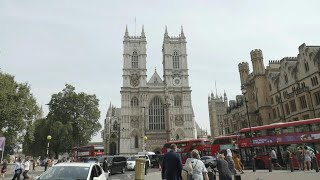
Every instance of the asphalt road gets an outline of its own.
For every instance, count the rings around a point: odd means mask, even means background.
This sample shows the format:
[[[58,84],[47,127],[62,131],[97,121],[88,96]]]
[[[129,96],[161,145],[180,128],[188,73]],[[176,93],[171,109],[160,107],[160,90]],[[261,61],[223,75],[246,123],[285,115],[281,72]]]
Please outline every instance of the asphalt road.
[[[126,180],[130,179],[130,180],[134,179],[135,175],[135,171],[127,171],[123,174],[119,173],[111,175],[109,178],[111,180],[124,180],[128,179]],[[151,168],[148,170],[148,174],[149,173],[159,172],[159,169],[157,168]]]

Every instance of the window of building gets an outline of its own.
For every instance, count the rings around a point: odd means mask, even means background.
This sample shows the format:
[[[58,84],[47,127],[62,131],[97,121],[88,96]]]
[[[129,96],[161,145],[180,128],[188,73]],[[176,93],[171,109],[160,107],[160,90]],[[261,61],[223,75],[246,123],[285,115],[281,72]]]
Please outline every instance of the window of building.
[[[305,87],[305,82],[302,82],[301,85],[302,88]]]
[[[272,87],[270,83],[269,84],[269,90],[272,91]]]
[[[313,86],[314,86],[318,85],[318,81],[317,76],[315,76],[311,78],[312,87]]]
[[[182,104],[180,96],[175,96],[174,101],[174,106],[179,107],[181,107],[181,103]]]
[[[285,104],[286,114],[289,115],[290,114],[290,110],[289,105],[288,103]]]
[[[286,73],[285,73],[284,77],[285,83],[288,83],[288,77]]]
[[[309,114],[305,114],[307,115],[303,115],[302,118],[305,119],[309,119],[310,118]]]
[[[139,101],[137,97],[133,97],[131,100],[131,107],[138,107],[139,105]]]
[[[309,71],[309,67],[308,62],[306,62],[304,63],[305,67],[305,71],[308,72]]]
[[[274,101],[272,96],[271,99],[271,104],[274,104]]]
[[[161,100],[157,95],[151,102],[149,106],[149,130],[161,130],[165,129],[164,111],[164,109],[163,104]]]
[[[138,55],[136,51],[134,51],[132,55],[132,68],[138,68]]]
[[[274,119],[277,118],[277,114],[275,109],[272,109],[273,113],[273,117]]]
[[[291,112],[295,112],[297,110],[295,100],[292,100],[289,102],[290,106]]]
[[[135,135],[134,140],[134,146],[135,148],[139,148],[138,137],[139,136]]]
[[[277,107],[277,114],[280,118],[281,115],[280,114],[279,107]]]
[[[314,93],[316,105],[320,105],[320,91]]]
[[[175,69],[179,69],[180,67],[179,57],[177,52],[175,51],[173,54],[173,68]]]
[[[299,97],[301,108],[302,109],[303,109],[307,108],[307,104],[306,99],[304,94],[303,96]]]
[[[291,120],[293,121],[298,121],[299,119],[300,118],[296,117]]]

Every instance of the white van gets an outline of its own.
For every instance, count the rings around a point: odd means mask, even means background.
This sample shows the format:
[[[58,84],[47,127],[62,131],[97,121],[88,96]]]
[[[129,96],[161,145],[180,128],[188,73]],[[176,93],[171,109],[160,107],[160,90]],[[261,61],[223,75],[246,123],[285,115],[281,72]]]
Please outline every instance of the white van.
[[[153,152],[138,152],[138,155],[155,155],[155,153]]]

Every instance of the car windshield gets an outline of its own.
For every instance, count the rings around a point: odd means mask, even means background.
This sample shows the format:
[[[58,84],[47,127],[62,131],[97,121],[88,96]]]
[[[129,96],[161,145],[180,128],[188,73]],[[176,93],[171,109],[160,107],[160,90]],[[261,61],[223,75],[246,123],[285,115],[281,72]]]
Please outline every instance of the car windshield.
[[[135,161],[137,157],[128,157],[127,161]]]
[[[71,180],[83,180],[87,179],[87,178],[89,171],[90,168],[88,167],[74,166],[53,166],[43,173],[38,179],[39,180],[62,180],[66,179]]]

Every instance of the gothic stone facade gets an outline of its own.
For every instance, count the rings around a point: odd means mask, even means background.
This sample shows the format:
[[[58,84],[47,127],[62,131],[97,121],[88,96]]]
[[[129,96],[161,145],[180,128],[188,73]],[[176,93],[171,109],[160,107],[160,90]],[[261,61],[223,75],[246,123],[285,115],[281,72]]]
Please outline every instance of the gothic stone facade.
[[[178,37],[169,37],[166,27],[162,48],[163,80],[158,74],[156,70],[151,78],[147,80],[146,68],[147,54],[146,47],[147,43],[144,29],[142,28],[141,36],[130,36],[126,27],[123,43],[123,84],[121,88],[121,107],[120,120],[121,126],[120,131],[120,154],[134,154],[144,149],[144,137],[147,136],[146,147],[146,151],[161,151],[162,146],[167,140],[178,139],[189,139],[196,138],[196,131],[193,110],[191,100],[191,88],[189,85],[189,80],[186,45],[186,38],[182,28],[181,33]]]
[[[212,92],[210,97],[210,94],[208,97],[208,104],[209,116],[210,124],[211,138],[214,138],[221,135],[225,134],[224,131],[225,124],[223,120],[223,116],[226,114],[227,110],[227,106],[228,106],[226,93],[224,93],[224,99],[222,99],[222,96],[218,97],[218,95],[214,96],[214,95]]]

